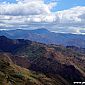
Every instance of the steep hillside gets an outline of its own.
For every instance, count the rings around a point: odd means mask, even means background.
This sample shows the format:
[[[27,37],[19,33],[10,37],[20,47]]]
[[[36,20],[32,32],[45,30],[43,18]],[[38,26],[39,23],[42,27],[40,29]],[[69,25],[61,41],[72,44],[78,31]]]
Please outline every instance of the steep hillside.
[[[82,48],[67,46],[68,47],[56,45],[48,45],[40,43],[30,41],[22,39],[19,39],[15,40],[9,39],[3,36],[1,36],[0,41],[1,39],[0,43],[0,47],[1,53],[5,52],[6,53],[8,52],[9,54],[7,55],[11,57],[10,58],[13,62],[14,63],[22,67],[24,67],[33,71],[35,71],[39,73],[45,74],[48,77],[52,79],[54,79],[51,81],[56,81],[60,83],[64,82],[64,83],[68,83],[72,85],[74,81],[85,81],[85,50]],[[53,85],[59,85],[57,84],[51,84]],[[50,84],[46,84],[49,85],[50,85]],[[61,85],[63,84],[58,84]],[[77,52],[76,50],[77,48]],[[66,85],[68,84],[64,84]],[[60,81],[61,79],[61,82]]]
[[[68,85],[68,83],[64,81],[61,82],[62,78],[58,77],[54,78],[50,77],[48,78],[46,75],[34,72],[31,71],[24,68],[21,68],[21,67],[14,64],[8,55],[9,54],[4,53],[0,53],[0,85],[60,85],[67,84]]]

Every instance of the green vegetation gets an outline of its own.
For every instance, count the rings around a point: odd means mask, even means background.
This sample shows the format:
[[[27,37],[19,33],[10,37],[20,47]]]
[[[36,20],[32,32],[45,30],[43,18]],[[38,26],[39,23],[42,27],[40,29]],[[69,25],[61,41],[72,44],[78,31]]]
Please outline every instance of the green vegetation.
[[[16,51],[16,54],[22,56],[22,55],[30,58],[28,59],[32,59],[31,60],[38,57],[43,57],[43,56],[46,52],[46,51],[45,47],[44,47],[40,45],[34,44],[32,45],[23,47],[17,50],[19,51]]]

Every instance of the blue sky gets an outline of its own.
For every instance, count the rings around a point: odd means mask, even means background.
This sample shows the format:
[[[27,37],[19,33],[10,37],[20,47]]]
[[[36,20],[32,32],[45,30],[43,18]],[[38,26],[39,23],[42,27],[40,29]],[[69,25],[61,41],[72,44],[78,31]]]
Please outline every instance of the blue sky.
[[[59,11],[64,10],[77,6],[85,6],[85,0],[43,0],[46,2],[44,3],[48,3],[52,1],[56,2],[57,1],[57,5],[51,10],[53,11]],[[4,1],[12,3],[16,3],[16,0],[0,0],[0,2],[6,2]]]
[[[0,0],[0,2],[6,2],[4,1],[14,3],[17,1],[13,0]]]
[[[59,0],[57,6],[53,9],[60,11],[58,10],[63,10],[71,8],[77,6],[85,6],[85,0]]]

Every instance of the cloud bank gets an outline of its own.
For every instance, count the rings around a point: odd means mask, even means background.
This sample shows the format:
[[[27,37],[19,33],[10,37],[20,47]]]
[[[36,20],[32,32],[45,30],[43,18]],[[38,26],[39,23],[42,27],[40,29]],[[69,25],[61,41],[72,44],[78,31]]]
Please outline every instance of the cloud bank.
[[[57,5],[57,1],[50,1],[49,3],[45,3],[44,0],[16,0],[16,3],[8,3],[6,2],[0,3],[0,29],[18,29],[16,28],[28,29],[45,28],[52,31],[58,32],[75,33],[84,33],[85,31],[85,6],[79,6],[71,8],[67,10],[65,10],[54,12],[50,11]]]

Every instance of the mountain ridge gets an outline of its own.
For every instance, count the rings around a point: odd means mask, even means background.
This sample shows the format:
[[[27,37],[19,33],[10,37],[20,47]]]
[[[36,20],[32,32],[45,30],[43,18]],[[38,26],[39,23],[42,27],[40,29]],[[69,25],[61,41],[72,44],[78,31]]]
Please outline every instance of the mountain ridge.
[[[38,42],[48,44],[65,45],[63,46],[74,46],[78,47],[85,48],[85,42],[84,44],[85,40],[85,35],[82,35],[78,34],[80,35],[72,34],[58,33],[51,32],[46,29],[42,28],[43,29],[29,30],[18,29],[16,30],[6,30],[2,31],[4,30],[0,31],[0,36],[2,36],[2,35],[7,37],[11,39],[24,39]]]

